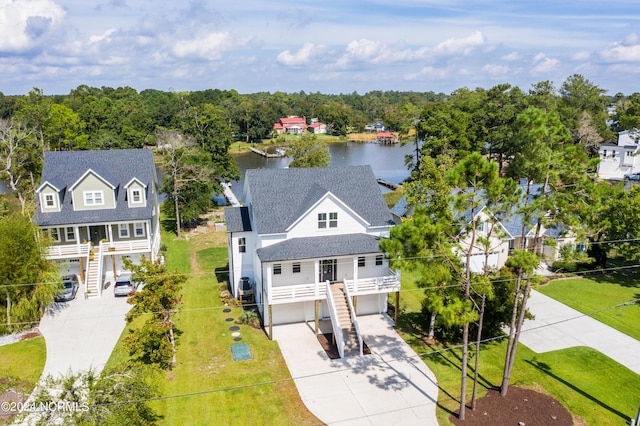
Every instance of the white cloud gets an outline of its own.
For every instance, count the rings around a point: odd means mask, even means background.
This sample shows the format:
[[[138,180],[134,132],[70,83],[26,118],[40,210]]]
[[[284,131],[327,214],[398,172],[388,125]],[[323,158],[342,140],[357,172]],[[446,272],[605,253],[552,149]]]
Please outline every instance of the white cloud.
[[[277,55],[277,60],[282,64],[288,66],[295,66],[306,65],[310,63],[310,59],[314,52],[315,47],[313,43],[307,42],[296,52],[292,53],[288,50],[283,51]]]
[[[445,68],[437,68],[430,66],[428,66],[423,68],[419,71],[415,73],[408,73],[403,76],[405,80],[416,80],[421,79],[425,77],[429,78],[442,79],[447,78],[450,74],[451,69]]]
[[[610,44],[607,49],[599,52],[603,59],[614,62],[636,62],[640,61],[640,37],[635,33],[628,36],[625,40],[616,42]]]
[[[491,64],[487,64],[483,66],[482,70],[494,76],[506,75],[507,74],[511,71],[510,67],[503,65]]]
[[[223,53],[224,53],[232,48],[232,39],[229,33],[222,32],[211,33],[198,37],[186,40],[179,40],[174,45],[172,51],[175,56],[183,58],[196,58],[210,60],[217,60],[221,59]]]
[[[19,51],[33,48],[51,31],[60,25],[65,13],[61,7],[51,0],[0,0],[0,51]]]
[[[522,59],[522,55],[515,51],[503,56],[502,57],[503,60],[512,61],[516,61]]]
[[[539,73],[543,73],[552,71],[560,64],[559,60],[552,58],[547,57],[544,53],[539,53],[533,58],[533,63],[532,72]]]
[[[582,61],[586,60],[590,58],[591,54],[589,51],[580,51],[571,55],[571,59],[577,61]]]
[[[103,41],[111,42],[111,35],[112,35],[116,32],[116,28],[112,28],[102,33],[104,34],[90,36],[89,41],[90,44],[97,43]]]
[[[476,48],[485,45],[487,41],[485,36],[479,31],[474,31],[469,36],[461,38],[451,38],[437,45],[435,49],[436,53],[449,54],[459,54],[466,55],[472,52]]]

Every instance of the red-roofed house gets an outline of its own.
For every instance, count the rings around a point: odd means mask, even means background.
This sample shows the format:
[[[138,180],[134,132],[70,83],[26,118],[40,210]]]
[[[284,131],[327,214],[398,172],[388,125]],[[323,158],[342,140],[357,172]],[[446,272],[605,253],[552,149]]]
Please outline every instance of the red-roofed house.
[[[282,134],[288,133],[291,134],[298,134],[305,133],[307,128],[306,119],[305,117],[288,117],[284,118],[280,118],[278,122],[274,124],[273,128],[275,133]]]
[[[391,144],[398,143],[399,141],[398,137],[393,133],[389,132],[379,132],[381,133],[377,133],[377,141],[378,143],[387,144]]]
[[[309,131],[315,134],[326,134],[327,132],[327,125],[324,123],[317,121],[308,126]]]

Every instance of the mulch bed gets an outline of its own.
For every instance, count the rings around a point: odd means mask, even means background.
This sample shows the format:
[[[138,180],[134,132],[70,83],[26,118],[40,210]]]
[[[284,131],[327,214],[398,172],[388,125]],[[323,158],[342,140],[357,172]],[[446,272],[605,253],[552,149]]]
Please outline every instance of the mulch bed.
[[[340,358],[338,352],[337,347],[333,341],[333,334],[331,333],[317,335],[317,338],[322,347],[330,359],[336,359]],[[363,355],[370,355],[371,353],[370,349],[366,344],[366,342],[363,342]]]
[[[550,396],[532,390],[510,386],[506,397],[501,397],[499,390],[489,390],[485,396],[477,400],[475,410],[466,409],[464,421],[459,420],[456,414],[450,416],[449,421],[458,426],[466,425],[483,426],[505,425],[538,426],[570,426],[574,424],[572,416],[559,402]]]

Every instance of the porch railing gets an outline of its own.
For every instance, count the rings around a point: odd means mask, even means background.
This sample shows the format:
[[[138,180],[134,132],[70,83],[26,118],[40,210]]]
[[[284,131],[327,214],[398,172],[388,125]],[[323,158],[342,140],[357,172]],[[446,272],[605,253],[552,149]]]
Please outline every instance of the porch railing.
[[[103,255],[108,254],[111,252],[142,252],[151,251],[151,243],[149,239],[143,239],[139,240],[129,240],[125,241],[109,242],[110,241],[100,243],[100,250]]]
[[[355,309],[353,305],[352,298],[349,291],[348,286],[344,285],[344,290],[349,309],[350,313],[351,321],[355,329],[359,347],[359,355],[363,356],[363,339],[360,331],[359,324],[357,318]]]
[[[344,357],[344,348],[345,344],[343,332],[341,326],[332,293],[330,288],[331,284],[327,280],[324,284],[326,295],[327,303],[329,310],[333,332],[334,339],[337,347],[340,359]]]
[[[269,289],[268,298],[269,304],[287,303],[320,300],[326,300],[326,289],[323,282],[282,286],[274,286]],[[344,280],[345,284],[349,287],[349,291],[352,296],[392,292],[399,291],[400,287],[400,273],[389,270],[387,276],[359,279],[354,282],[354,280]]]
[[[55,245],[47,248],[47,257],[51,259],[59,258],[82,257],[88,257],[91,246],[90,242],[84,244]]]

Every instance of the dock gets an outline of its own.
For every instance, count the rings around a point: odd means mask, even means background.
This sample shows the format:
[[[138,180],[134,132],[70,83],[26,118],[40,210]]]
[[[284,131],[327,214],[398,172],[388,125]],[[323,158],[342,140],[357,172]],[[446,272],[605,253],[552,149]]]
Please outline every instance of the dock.
[[[281,158],[282,156],[281,154],[275,153],[274,154],[268,153],[264,151],[259,150],[253,147],[249,147],[249,149],[253,152],[266,158]]]
[[[402,185],[387,181],[378,178],[376,179],[378,183],[378,184],[386,187],[390,189],[395,190],[402,187]]]

